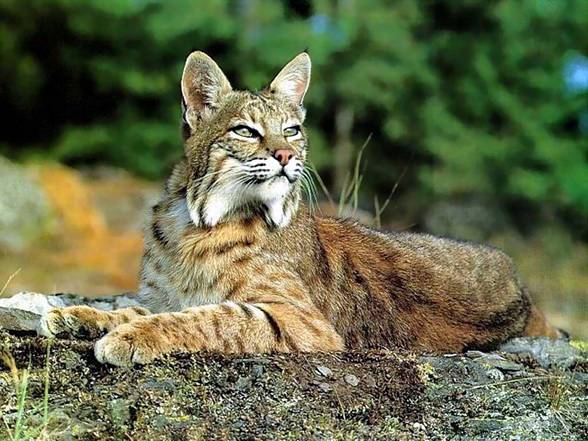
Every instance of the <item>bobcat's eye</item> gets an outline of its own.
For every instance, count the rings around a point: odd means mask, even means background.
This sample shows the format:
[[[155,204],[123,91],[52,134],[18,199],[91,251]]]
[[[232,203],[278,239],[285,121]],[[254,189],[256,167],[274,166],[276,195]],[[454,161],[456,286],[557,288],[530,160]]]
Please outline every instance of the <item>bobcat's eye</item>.
[[[243,125],[238,125],[230,130],[240,136],[247,138],[259,138],[260,136],[259,132],[256,130],[250,127]]]
[[[300,131],[300,126],[294,126],[284,129],[283,133],[285,137],[291,137],[297,135]]]

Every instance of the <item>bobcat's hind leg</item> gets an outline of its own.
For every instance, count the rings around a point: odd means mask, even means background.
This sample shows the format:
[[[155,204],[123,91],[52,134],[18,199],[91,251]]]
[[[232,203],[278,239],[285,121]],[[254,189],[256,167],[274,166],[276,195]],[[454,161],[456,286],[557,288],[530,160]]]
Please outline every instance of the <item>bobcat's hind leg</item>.
[[[72,337],[84,339],[94,339],[98,338],[122,324],[130,322],[140,317],[150,314],[147,309],[139,307],[133,307],[121,309],[113,311],[104,311],[86,306],[72,306],[64,308],[56,308],[49,311],[41,318],[37,331],[38,334],[48,337]]]

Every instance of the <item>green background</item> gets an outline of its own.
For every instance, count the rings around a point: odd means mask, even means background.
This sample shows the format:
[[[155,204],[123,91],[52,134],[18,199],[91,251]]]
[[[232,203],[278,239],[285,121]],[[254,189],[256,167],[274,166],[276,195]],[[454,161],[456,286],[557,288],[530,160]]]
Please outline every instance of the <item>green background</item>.
[[[185,57],[193,50],[203,50],[216,59],[237,88],[259,89],[294,55],[307,47],[313,60],[313,80],[306,100],[313,162],[335,197],[344,186],[358,151],[371,133],[362,168],[364,173],[359,198],[361,208],[372,210],[375,195],[382,201],[398,183],[384,218],[395,224],[421,227],[484,241],[487,232],[510,228],[527,235],[554,224],[574,240],[588,240],[588,45],[588,0],[420,1],[404,0],[274,1],[248,0],[223,1],[65,0],[1,0],[0,5],[0,99],[2,110],[0,153],[17,160],[51,158],[76,166],[107,163],[151,179],[162,179],[181,153],[179,80]],[[463,216],[465,226],[435,226],[451,221]]]

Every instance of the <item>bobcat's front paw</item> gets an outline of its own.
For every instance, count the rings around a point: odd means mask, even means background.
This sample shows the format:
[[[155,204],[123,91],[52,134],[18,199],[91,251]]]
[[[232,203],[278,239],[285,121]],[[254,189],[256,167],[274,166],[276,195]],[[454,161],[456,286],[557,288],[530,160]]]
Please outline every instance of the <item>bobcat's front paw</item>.
[[[94,350],[96,359],[101,363],[107,363],[119,366],[128,366],[134,363],[143,364],[147,364],[164,354],[171,352],[173,350],[163,340],[160,334],[154,329],[143,323],[139,324],[134,323],[120,326],[97,341]]]
[[[73,337],[83,339],[95,339],[105,334],[107,329],[106,326],[108,318],[108,313],[86,306],[73,306],[69,307],[51,309],[42,317],[38,326],[37,333],[47,337]]]

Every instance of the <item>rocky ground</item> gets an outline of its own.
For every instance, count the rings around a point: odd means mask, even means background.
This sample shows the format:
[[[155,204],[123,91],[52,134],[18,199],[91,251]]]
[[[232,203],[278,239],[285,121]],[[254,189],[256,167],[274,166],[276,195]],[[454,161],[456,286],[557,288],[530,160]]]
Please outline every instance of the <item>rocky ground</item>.
[[[9,439],[18,427],[22,439],[146,440],[251,439],[270,440],[391,439],[588,440],[588,362],[585,353],[563,341],[519,339],[502,348],[510,352],[484,353],[472,351],[462,355],[420,356],[394,351],[378,351],[313,355],[280,355],[229,357],[212,354],[174,355],[150,365],[124,369],[101,365],[94,359],[91,342],[56,340],[51,343],[47,360],[48,340],[23,332],[0,331],[0,343],[7,365],[15,360],[21,392],[23,381],[27,384],[26,393],[19,393],[14,370],[0,366],[0,439]]]

